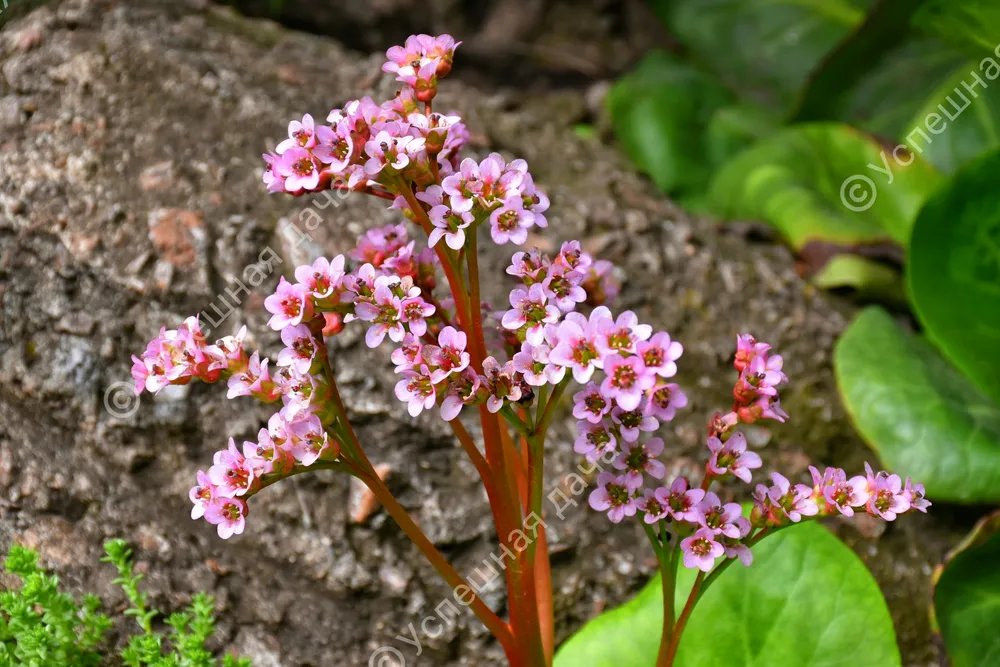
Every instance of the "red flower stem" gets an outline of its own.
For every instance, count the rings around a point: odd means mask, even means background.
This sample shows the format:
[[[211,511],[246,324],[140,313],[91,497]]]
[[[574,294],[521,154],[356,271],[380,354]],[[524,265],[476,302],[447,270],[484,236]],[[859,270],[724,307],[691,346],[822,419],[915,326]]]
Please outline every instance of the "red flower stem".
[[[674,627],[666,647],[662,642],[656,665],[658,667],[672,667],[675,659],[682,633],[700,595],[700,591],[706,574],[700,571],[695,581],[686,603]]]
[[[522,648],[524,658],[518,662],[532,667],[545,665],[537,619],[538,611],[534,599],[534,580],[533,569],[525,564],[516,548],[511,548],[517,530],[521,529],[521,507],[512,487],[518,477],[509,457],[505,457],[500,432],[499,418],[489,412],[484,403],[479,409],[483,432],[486,463],[493,475],[498,493],[495,499],[490,500],[501,544],[506,552],[514,555],[505,571],[510,609],[511,625],[515,630],[518,646]],[[469,237],[470,250],[467,254],[471,295],[466,292],[463,281],[443,244],[437,244],[435,248],[456,303],[456,316],[469,337],[469,350],[473,368],[481,373],[485,350],[480,303],[475,226],[471,226]],[[410,186],[402,178],[398,178],[399,188],[419,225],[429,234],[433,227],[425,210]],[[532,635],[538,635],[537,642],[532,640]]]
[[[508,593],[511,623],[529,665],[543,667],[547,665],[536,596],[534,562],[515,548],[509,549],[514,543],[515,532],[523,528],[521,505],[515,494],[518,464],[514,457],[505,454],[498,415],[490,413],[484,404],[479,406],[487,461],[497,475],[503,509],[516,517],[508,532],[499,526],[501,544],[514,554],[507,569]],[[486,350],[482,321],[477,244],[477,224],[469,226],[467,260],[470,292],[469,305],[472,327],[470,338],[470,353],[474,367],[481,372]]]
[[[518,663],[518,645],[515,641],[509,625],[503,621],[486,605],[469,584],[437,549],[394,497],[388,488],[376,473],[365,453],[349,420],[345,406],[339,393],[330,362],[328,349],[321,333],[317,337],[317,348],[323,359],[323,369],[330,384],[331,398],[346,432],[349,437],[344,444],[356,458],[361,467],[351,472],[366,484],[404,533],[409,537],[455,593],[457,599],[464,604],[466,599],[472,598],[467,605],[503,646],[513,665]],[[463,587],[463,593],[458,592],[459,587]]]

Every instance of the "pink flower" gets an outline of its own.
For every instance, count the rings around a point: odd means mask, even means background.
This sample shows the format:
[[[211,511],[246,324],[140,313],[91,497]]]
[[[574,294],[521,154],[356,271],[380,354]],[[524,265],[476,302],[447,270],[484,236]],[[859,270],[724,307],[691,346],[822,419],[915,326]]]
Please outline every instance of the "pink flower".
[[[282,154],[292,148],[300,148],[304,149],[311,148],[316,145],[315,126],[313,117],[307,113],[303,117],[301,122],[294,120],[289,123],[288,130],[288,134],[289,138],[280,142],[276,148],[277,154]]]
[[[284,178],[284,184],[286,192],[297,192],[303,190],[312,190],[318,187],[321,168],[318,162],[311,152],[303,148],[293,147],[285,151],[276,165],[278,175]]]
[[[737,337],[737,351],[735,356],[734,365],[737,371],[742,372],[757,356],[766,355],[771,348],[771,346],[765,343],[759,342],[750,334],[739,334]]]
[[[716,493],[708,492],[697,508],[699,513],[698,523],[703,527],[711,530],[713,534],[725,536],[734,539],[741,538],[741,527],[735,524],[741,515],[741,506],[737,503],[722,504]]]
[[[520,399],[522,394],[520,384],[513,378],[516,372],[513,366],[513,362],[509,361],[502,366],[491,356],[485,358],[483,362],[484,379],[489,395],[486,403],[488,411],[492,413],[499,412],[503,405],[505,399],[516,402]]]
[[[515,370],[521,374],[528,385],[539,387],[548,384],[555,385],[562,381],[565,375],[566,369],[550,363],[550,348],[545,344],[533,345],[528,342],[523,343],[519,352],[515,353],[512,360]]]
[[[404,337],[399,347],[391,353],[391,360],[396,367],[395,372],[399,373],[403,370],[411,369],[422,357],[423,346],[418,337],[412,333],[407,333]]]
[[[206,508],[217,496],[216,488],[209,478],[208,474],[201,470],[196,473],[197,484],[189,490],[189,497],[193,505],[191,512],[191,518],[196,520],[204,516]]]
[[[342,120],[334,129],[323,126],[317,128],[317,136],[319,144],[313,148],[313,155],[322,162],[328,165],[331,173],[344,175],[355,153],[355,146],[351,131],[347,123]]]
[[[261,155],[266,164],[266,167],[262,175],[262,182],[266,186],[268,193],[285,192],[285,179],[278,171],[278,165],[282,157],[276,153],[266,153]]]
[[[553,349],[550,356],[551,361],[558,365],[571,368],[575,380],[583,385],[589,381],[595,368],[603,368],[603,362],[594,342],[594,334],[588,321],[581,314],[574,317],[575,313],[569,313],[556,329],[556,337],[557,343]]]
[[[643,519],[646,524],[654,524],[668,516],[668,508],[657,496],[655,492],[651,489],[646,489],[642,500],[637,503],[638,509],[644,513]]]
[[[421,336],[427,332],[427,326],[426,319],[434,314],[436,310],[435,306],[426,302],[419,296],[411,297],[402,300],[400,307],[401,316],[400,320],[408,325],[409,330],[416,335]],[[419,291],[419,288],[414,288],[414,292]]]
[[[575,240],[563,242],[559,254],[553,262],[567,269],[585,274],[593,263],[593,259],[590,254],[583,251],[580,242]]]
[[[460,373],[467,368],[470,362],[470,354],[466,351],[467,337],[465,333],[447,325],[438,335],[438,346],[427,345],[423,349],[423,358],[434,367],[431,377],[432,383],[436,385],[442,382],[451,375]]]
[[[374,176],[387,167],[397,171],[404,169],[408,166],[412,158],[424,149],[425,139],[404,135],[401,127],[396,123],[390,122],[370,140],[365,144],[365,150],[370,159],[364,165],[364,172],[370,176]]]
[[[491,237],[496,244],[501,245],[511,242],[517,245],[523,245],[527,239],[527,231],[534,223],[534,214],[524,208],[523,199],[519,196],[513,196],[507,198],[500,207],[493,211],[490,216],[491,230]]]
[[[591,423],[600,423],[612,408],[612,403],[604,398],[601,394],[598,387],[595,383],[589,382],[583,390],[573,395],[574,404],[573,415],[576,419],[584,419]]]
[[[467,405],[475,401],[481,385],[480,376],[470,368],[466,368],[460,374],[451,377],[441,407],[441,417],[446,421],[450,421],[458,417],[463,406]]]
[[[734,523],[739,532],[739,537],[734,539],[726,537],[722,538],[722,543],[725,549],[725,554],[727,558],[738,558],[744,566],[749,567],[753,561],[753,554],[749,547],[741,542],[740,540],[748,535],[752,527],[750,521],[746,518],[741,516],[736,519]]]
[[[799,522],[803,516],[815,516],[819,511],[816,502],[811,499],[812,489],[802,484],[796,484],[793,488],[787,479],[779,473],[772,471],[771,476],[773,484],[767,491],[767,497],[771,503],[794,523]]]
[[[697,506],[705,498],[705,491],[699,488],[689,489],[687,478],[679,477],[674,480],[669,489],[661,487],[656,490],[656,497],[664,505],[673,519],[690,523],[697,523],[702,515]]]
[[[650,438],[644,445],[637,442],[623,443],[621,450],[613,464],[616,469],[628,471],[623,475],[630,489],[637,490],[642,486],[644,472],[657,479],[663,479],[666,475],[666,469],[663,463],[655,458],[662,453],[664,446],[663,440],[659,438]]]
[[[313,304],[307,287],[303,285],[290,283],[281,277],[275,293],[267,297],[264,302],[265,309],[272,314],[267,326],[277,331],[285,327],[298,325],[312,318],[313,312]]]
[[[910,504],[907,494],[903,492],[903,484],[901,478],[897,475],[888,473],[884,471],[874,474],[870,466],[866,462],[865,467],[867,475],[866,479],[869,496],[865,506],[869,514],[879,517],[887,521],[895,520],[898,515],[910,509]]]
[[[700,528],[691,536],[681,541],[680,545],[683,553],[683,566],[693,569],[697,568],[706,573],[712,570],[717,559],[723,556],[725,551],[723,546],[715,540],[715,534],[707,528]]]
[[[578,436],[574,443],[574,451],[585,456],[589,462],[593,462],[609,454],[615,452],[617,443],[615,436],[604,422],[598,423],[591,423],[587,421],[578,421],[577,426]]]
[[[230,437],[228,449],[216,452],[213,461],[214,465],[209,469],[208,474],[211,483],[216,487],[216,491],[219,496],[230,498],[245,495],[252,487],[255,480],[254,472],[242,453],[237,449],[234,440]]]
[[[256,477],[270,473],[276,473],[283,474],[290,470],[293,464],[292,454],[273,441],[269,430],[261,428],[256,442],[244,441],[243,450],[244,456],[253,469]]]
[[[366,334],[366,345],[371,348],[379,347],[387,333],[393,342],[402,342],[405,332],[400,320],[402,316],[401,307],[401,299],[393,293],[392,289],[386,284],[379,284],[375,289],[373,297],[374,303],[360,302],[356,304],[355,313],[359,319],[372,323]]]
[[[816,469],[810,466],[814,484],[813,496],[816,500],[817,493],[824,503],[830,510],[835,509],[845,516],[850,517],[854,515],[854,508],[863,507],[869,498],[867,478],[860,476],[856,476],[848,480],[844,471],[838,468],[827,468],[821,477]]]
[[[507,311],[502,317],[502,325],[509,330],[517,331],[526,327],[525,340],[533,345],[541,345],[544,341],[545,325],[557,322],[560,314],[555,306],[547,304],[547,299],[540,284],[536,283],[527,290],[518,287],[510,292],[509,299],[512,309]]]
[[[761,467],[762,461],[759,455],[751,451],[747,451],[747,444],[745,435],[740,432],[736,432],[724,444],[718,437],[709,437],[707,445],[712,454],[708,463],[708,470],[714,475],[720,476],[730,473],[746,483],[751,483],[751,470]]]
[[[428,215],[434,228],[430,233],[428,239],[428,244],[431,248],[443,237],[447,246],[454,250],[459,250],[465,245],[465,229],[476,219],[470,211],[457,212],[444,205],[438,205],[431,208]]]
[[[417,370],[405,370],[401,372],[402,378],[395,386],[395,394],[399,400],[407,403],[408,413],[413,417],[418,416],[422,411],[431,409],[436,404],[436,393],[430,370],[427,365],[423,365]]]
[[[242,499],[234,498],[219,497],[210,502],[205,510],[204,518],[211,524],[217,525],[217,531],[220,538],[227,539],[235,535],[242,534],[245,527],[245,519],[248,513],[248,506]]]
[[[296,268],[294,273],[295,279],[307,289],[313,299],[321,300],[332,297],[336,292],[344,275],[344,255],[337,255],[332,261],[322,257],[315,260],[312,265],[303,265]]]
[[[471,210],[475,200],[482,191],[482,180],[479,165],[476,161],[470,158],[465,158],[461,163],[459,171],[444,178],[442,182],[442,189],[450,198],[450,208],[457,212],[466,212]]]
[[[663,421],[671,421],[674,417],[677,409],[686,407],[688,402],[686,395],[675,382],[660,385],[656,385],[650,392],[647,410],[650,414]]]
[[[312,400],[316,385],[312,375],[299,373],[292,367],[283,367],[276,374],[274,380],[280,392],[287,416],[292,420],[301,413],[312,411]]]
[[[637,352],[647,369],[659,376],[665,378],[674,376],[677,370],[676,361],[682,354],[683,348],[679,342],[671,341],[669,334],[665,332],[660,332],[652,336],[651,340],[638,342],[636,346]]]
[[[903,492],[904,497],[910,505],[910,508],[922,512],[924,514],[931,505],[930,501],[926,500],[924,486],[919,483],[913,483],[909,477],[905,481]]]
[[[640,403],[644,392],[652,387],[655,383],[654,376],[646,370],[639,358],[634,356],[625,358],[615,354],[608,354],[604,360],[604,370],[606,376],[601,385],[601,393],[608,399],[614,399],[618,406],[627,411],[636,409]]]
[[[634,410],[626,411],[617,406],[611,411],[611,417],[613,422],[619,425],[622,438],[625,442],[634,442],[639,438],[640,432],[652,432],[657,430],[659,426],[658,420],[649,414],[645,406],[641,404]]]
[[[640,324],[636,315],[631,311],[623,311],[616,320],[612,321],[610,312],[606,307],[600,306],[591,314],[591,322],[595,322],[595,341],[598,351],[603,355],[615,352],[636,353],[636,343],[649,339],[652,333],[651,325]]]
[[[301,324],[300,325],[285,327],[281,333],[281,339],[285,346],[279,353],[276,362],[278,366],[292,366],[299,374],[307,374],[315,358],[317,349],[315,341],[308,327]]]
[[[267,402],[273,401],[278,398],[277,388],[271,378],[268,369],[268,359],[259,360],[259,353],[255,352],[249,360],[247,368],[242,372],[231,376],[228,381],[228,389],[227,398],[231,399],[241,396],[253,396]]]
[[[320,459],[334,459],[339,453],[339,445],[329,437],[320,420],[315,414],[293,422],[287,425],[286,432],[289,436],[289,448],[296,461],[308,467]]]
[[[586,301],[586,292],[580,285],[583,275],[567,269],[560,265],[552,264],[549,269],[548,273],[542,285],[545,294],[560,311],[567,312],[574,311],[577,305]]]
[[[506,270],[506,274],[523,279],[529,285],[534,282],[537,282],[542,271],[546,270],[550,263],[547,257],[543,255],[536,247],[528,251],[519,251],[512,256],[512,264]]]
[[[631,491],[628,487],[623,476],[618,477],[607,471],[599,473],[597,480],[599,486],[589,495],[589,504],[594,510],[602,512],[607,511],[608,518],[614,523],[620,523],[625,516],[634,516],[637,508]]]

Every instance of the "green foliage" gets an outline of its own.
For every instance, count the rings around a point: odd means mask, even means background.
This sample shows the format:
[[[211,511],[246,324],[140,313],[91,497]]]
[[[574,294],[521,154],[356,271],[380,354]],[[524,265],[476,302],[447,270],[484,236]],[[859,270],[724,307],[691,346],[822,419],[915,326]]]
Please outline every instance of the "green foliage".
[[[59,591],[58,577],[48,574],[38,566],[38,553],[17,545],[13,545],[5,562],[6,573],[17,577],[21,583],[19,590],[7,590],[0,592],[0,667],[11,667],[18,665],[26,667],[89,666],[100,664],[101,658],[96,649],[112,624],[108,618],[98,612],[100,600],[94,596],[87,596],[81,606],[69,595]]]
[[[980,159],[957,174],[950,184],[929,200],[920,213],[914,228],[907,271],[909,292],[917,315],[933,341],[953,363],[999,406],[1000,402],[1000,256],[1000,193],[995,185],[1000,166],[1000,150]],[[995,445],[1000,449],[1000,438]]]
[[[742,153],[719,171],[712,184],[710,196],[720,215],[732,219],[755,219],[767,221],[778,229],[793,248],[800,250],[813,240],[845,246],[889,242],[905,245],[918,210],[927,194],[941,182],[939,175],[918,161],[896,174],[891,187],[873,180],[876,189],[874,203],[864,210],[852,211],[844,205],[841,194],[845,180],[857,174],[868,174],[880,179],[885,177],[866,168],[870,162],[882,168],[881,148],[874,140],[845,125],[834,123],[801,124],[783,130]],[[859,203],[858,209],[868,204],[868,200]]]
[[[834,368],[845,405],[858,431],[877,452],[886,466],[899,474],[911,476],[925,485],[928,496],[936,499],[973,503],[1000,502],[1000,410],[927,342],[916,335],[905,333],[884,310],[873,306],[859,315],[841,337],[835,349]]]
[[[877,584],[858,557],[825,528],[817,523],[804,523],[769,537],[754,548],[755,562],[749,569],[737,564],[729,568],[699,601],[682,637],[676,667],[760,667],[782,665],[801,667],[892,667],[901,665],[891,618]],[[656,662],[662,618],[662,595],[660,581],[657,576],[632,601],[591,621],[562,647],[556,657],[555,667],[645,667]],[[680,568],[675,606],[682,609],[695,577],[693,571]]]
[[[925,31],[938,36],[976,57],[986,56],[1000,44],[1000,6],[993,0],[932,0],[924,5],[913,18],[913,25]]]
[[[113,622],[100,612],[101,600],[93,595],[85,595],[82,607],[67,593],[58,591],[58,577],[48,574],[38,566],[38,553],[15,544],[11,548],[5,564],[6,571],[20,580],[20,586],[0,593],[0,667],[89,667],[105,664],[108,655],[98,650]],[[101,561],[112,563],[121,575],[113,582],[123,590],[130,603],[125,615],[135,618],[142,634],[133,635],[118,657],[123,665],[134,667],[251,667],[249,659],[226,656],[219,662],[204,648],[214,631],[214,599],[209,595],[199,591],[185,611],[172,614],[164,622],[170,628],[165,635],[153,629],[153,620],[160,612],[148,607],[147,594],[138,588],[143,575],[134,573],[130,550],[122,539],[105,543],[106,557]]]
[[[633,72],[619,81],[610,92],[608,102],[613,124],[625,150],[641,171],[648,174],[663,191],[680,193],[703,190],[709,179],[711,166],[700,157],[707,153],[705,130],[714,112],[732,101],[731,93],[710,77],[662,52],[653,52],[646,57]]]
[[[934,592],[934,617],[949,654],[953,667],[993,667],[1000,652],[1000,634],[996,630],[1000,612],[1000,571],[996,567],[1000,554],[1000,512],[995,512],[980,521],[966,539],[949,555],[943,568],[939,573]]]

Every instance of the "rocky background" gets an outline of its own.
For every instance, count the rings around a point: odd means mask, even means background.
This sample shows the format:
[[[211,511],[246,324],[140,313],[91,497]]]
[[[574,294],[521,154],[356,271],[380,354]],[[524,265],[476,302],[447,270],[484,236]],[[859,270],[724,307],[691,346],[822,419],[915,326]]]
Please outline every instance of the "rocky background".
[[[280,347],[261,305],[280,274],[316,256],[346,251],[365,228],[394,220],[382,205],[358,197],[321,209],[307,200],[268,196],[259,182],[262,152],[282,138],[287,121],[307,111],[318,117],[362,93],[385,98],[395,85],[380,73],[381,49],[414,30],[449,30],[467,41],[435,107],[458,110],[474,133],[473,152],[524,157],[552,199],[549,234],[533,240],[544,248],[573,237],[622,267],[626,281],[620,303],[686,344],[680,376],[692,403],[665,431],[673,473],[702,468],[704,421],[728,400],[735,333],[749,330],[777,345],[792,381],[782,403],[793,419],[780,429],[750,433],[765,461],[796,477],[811,463],[859,467],[871,455],[850,428],[836,394],[830,364],[832,345],[854,307],[799,280],[791,254],[749,223],[720,228],[677,209],[631,171],[612,143],[576,127],[596,120],[602,84],[653,44],[666,44],[637,2],[495,2],[380,0],[268,5],[246,0],[243,9],[274,15],[297,28],[334,35],[342,43],[196,1],[66,0],[31,9],[12,0],[0,47],[0,553],[14,540],[41,550],[45,562],[74,590],[93,590],[120,607],[109,567],[97,564],[103,540],[121,536],[132,542],[154,604],[169,613],[203,589],[216,595],[222,609],[217,648],[249,654],[257,667],[365,665],[375,648],[388,644],[403,652],[408,665],[496,665],[503,656],[470,614],[416,651],[397,640],[445,599],[448,591],[391,522],[343,478],[327,473],[293,479],[254,498],[247,534],[223,543],[206,523],[190,521],[187,488],[228,436],[252,438],[270,411],[247,400],[227,401],[221,388],[191,384],[130,404],[129,357],[160,329],[236,296],[241,303],[217,330],[221,336],[245,324],[265,354]],[[393,373],[386,353],[366,349],[356,328],[334,339],[337,376],[372,460],[387,465],[389,484],[431,538],[466,573],[495,548],[489,513],[472,468],[437,418],[410,419],[392,395]],[[582,503],[561,519],[549,517],[558,637],[564,638],[597,613],[626,599],[648,579],[656,564],[637,524],[614,528]],[[931,517],[913,516],[888,527],[862,520],[829,524],[873,568],[893,611],[906,665],[939,664],[926,616],[931,568],[968,527],[964,517],[937,505]],[[559,424],[547,458],[547,486],[553,489],[575,464],[567,422]],[[264,283],[244,294],[234,282],[269,249],[283,259]],[[312,230],[305,244],[278,232],[283,217]],[[498,272],[510,257],[510,248],[491,250],[484,269]],[[486,600],[502,611],[505,596],[497,589]],[[496,279],[493,296],[507,291]]]

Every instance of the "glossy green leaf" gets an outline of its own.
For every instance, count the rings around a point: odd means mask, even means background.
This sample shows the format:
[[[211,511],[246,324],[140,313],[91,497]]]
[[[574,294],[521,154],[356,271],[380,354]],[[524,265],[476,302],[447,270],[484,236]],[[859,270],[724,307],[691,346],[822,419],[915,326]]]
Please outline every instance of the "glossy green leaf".
[[[849,247],[860,244],[894,243],[906,245],[913,221],[927,194],[939,184],[942,177],[917,157],[906,167],[900,167],[869,137],[845,125],[834,123],[817,123],[795,126],[781,131],[740,154],[715,175],[711,188],[711,198],[715,203],[716,213],[727,219],[754,219],[768,222],[779,230],[793,248],[799,250],[812,240]],[[893,172],[893,182],[889,184],[884,165],[887,159]]]
[[[1000,502],[1000,409],[940,355],[933,346],[918,336],[906,332],[882,309],[873,307],[861,312],[840,338],[835,348],[834,369],[845,406],[857,430],[877,453],[887,469],[924,483],[929,497],[938,500],[977,503]]]
[[[953,667],[993,667],[1000,663],[1000,602],[1000,570],[996,567],[1000,559],[1000,512],[996,512],[980,521],[963,543],[948,556],[943,571],[939,572],[934,591],[934,616]]]
[[[977,57],[987,56],[997,48],[1000,43],[1000,5],[994,0],[931,0],[921,8],[913,18],[913,25],[929,33],[934,34]]]
[[[793,106],[798,92],[811,72],[829,50],[859,24],[872,4],[871,0],[655,0],[653,4],[670,31],[692,54],[693,58],[714,72],[744,99],[753,100],[785,113]]]
[[[943,173],[950,174],[975,158],[1000,146],[1000,85],[990,85],[986,88],[975,88],[973,95],[961,84],[974,82],[972,74],[982,75],[976,62],[970,61],[959,65],[948,79],[938,86],[908,124],[908,128],[920,128],[925,139],[919,134],[913,135],[923,157]],[[929,120],[935,132],[928,131]],[[949,120],[945,113],[950,114],[955,120]],[[967,107],[963,99],[968,101]]]
[[[843,113],[834,117],[865,131],[898,143],[906,143],[908,135],[917,128],[924,128],[925,116],[920,113],[930,102],[930,95],[944,86],[967,61],[966,56],[935,39],[919,35],[912,35],[907,40],[887,54],[847,92]]]
[[[811,277],[811,282],[818,287],[825,289],[850,288],[860,298],[902,304],[907,303],[902,284],[902,278],[899,271],[885,264],[873,261],[857,255],[847,254],[839,254],[830,259],[816,274]]]
[[[732,101],[730,93],[712,78],[662,52],[655,52],[648,55],[635,70],[615,84],[608,96],[608,105],[616,134],[625,150],[640,170],[649,175],[663,192],[673,193],[704,190],[711,173],[705,140],[705,128],[716,110]]]
[[[678,652],[676,667],[771,667],[783,664],[798,667],[897,667],[900,663],[892,622],[878,586],[859,558],[820,524],[805,523],[767,538],[754,549],[756,561],[750,569],[737,564],[729,568],[700,600],[688,624]],[[591,621],[560,648],[554,667],[648,667],[655,664],[662,621],[662,597],[659,578],[652,580],[634,600]],[[682,567],[677,596],[678,610],[683,606],[695,575]],[[725,641],[719,641],[720,631],[725,633]]]
[[[913,232],[907,275],[909,290],[917,315],[932,339],[952,362],[1000,406],[1000,191],[997,186],[997,176],[1000,171],[1000,150],[975,161],[964,169],[943,189],[930,199],[921,211]]]

